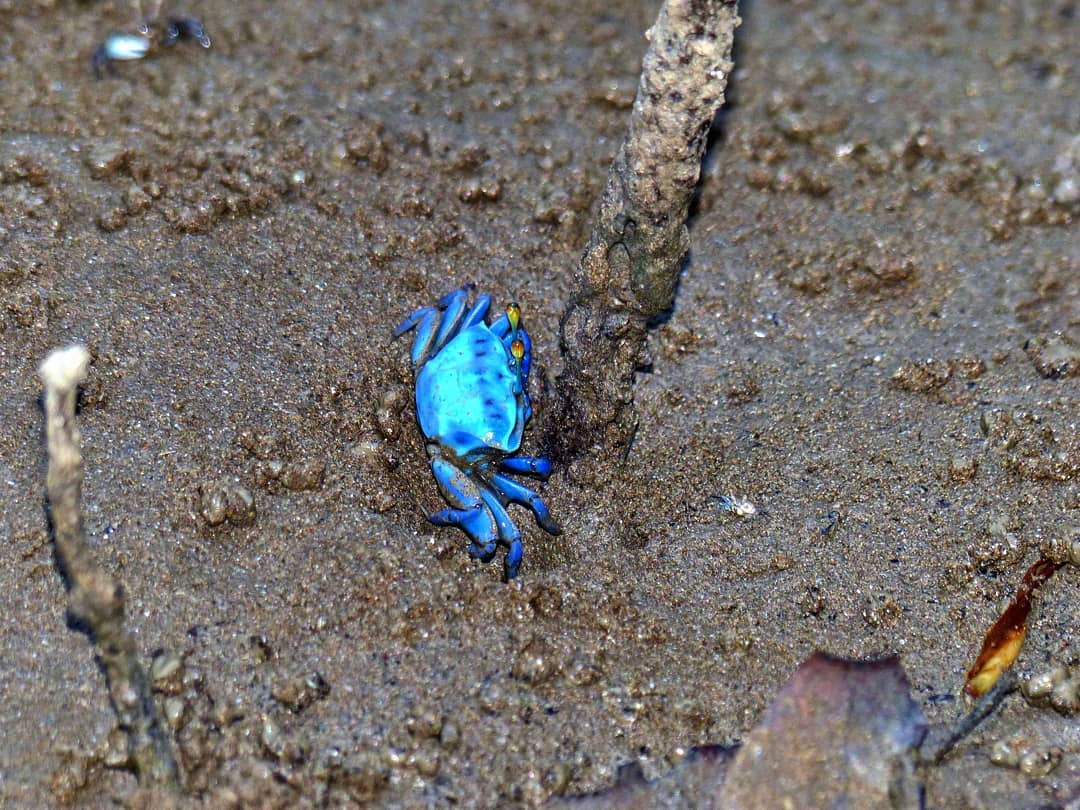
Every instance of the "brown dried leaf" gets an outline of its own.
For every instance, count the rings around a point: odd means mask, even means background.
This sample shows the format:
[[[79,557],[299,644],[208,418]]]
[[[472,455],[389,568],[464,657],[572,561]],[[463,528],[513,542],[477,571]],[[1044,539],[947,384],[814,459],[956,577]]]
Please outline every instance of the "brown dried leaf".
[[[671,807],[729,809],[767,807],[918,808],[920,787],[915,772],[916,753],[927,728],[921,709],[911,697],[906,677],[896,657],[870,662],[846,661],[818,653],[806,660],[768,706],[764,719],[731,759],[731,750],[714,747],[696,749],[667,776],[647,783],[636,765],[622,768],[619,781],[610,791],[563,801],[576,808],[632,808]]]
[[[917,789],[914,772],[915,752],[925,733],[926,723],[920,708],[911,697],[907,679],[897,657],[869,662],[844,661],[819,653],[806,660],[769,705],[764,719],[742,746],[714,803],[715,808],[770,807],[810,807],[891,808],[897,806],[917,806]]]

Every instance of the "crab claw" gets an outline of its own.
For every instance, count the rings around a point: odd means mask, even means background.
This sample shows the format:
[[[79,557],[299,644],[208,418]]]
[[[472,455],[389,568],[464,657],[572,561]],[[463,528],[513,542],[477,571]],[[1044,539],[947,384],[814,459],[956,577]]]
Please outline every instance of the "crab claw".
[[[523,544],[519,538],[512,541],[504,562],[504,576],[506,581],[510,581],[516,577],[523,557]]]
[[[548,508],[539,495],[530,489],[500,473],[492,475],[492,483],[496,490],[506,501],[521,504],[531,509],[539,526],[552,535],[559,535],[561,531],[550,515]]]
[[[495,517],[485,505],[481,490],[466,474],[443,459],[435,458],[431,460],[431,469],[441,492],[452,508],[443,510],[428,517],[434,525],[459,527],[473,540],[469,553],[481,559],[490,559],[496,550],[499,530]]]
[[[480,494],[496,522],[500,542],[505,545],[508,549],[504,564],[504,580],[508,582],[516,577],[520,566],[523,554],[523,547],[521,539],[521,532],[513,522],[496,493],[481,487]]]

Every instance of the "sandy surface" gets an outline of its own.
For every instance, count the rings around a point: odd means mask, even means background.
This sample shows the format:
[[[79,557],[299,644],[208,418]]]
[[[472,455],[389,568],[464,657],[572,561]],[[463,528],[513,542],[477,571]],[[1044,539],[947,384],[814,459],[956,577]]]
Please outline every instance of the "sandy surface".
[[[689,746],[741,740],[781,682],[815,649],[852,657],[899,653],[929,720],[944,723],[963,713],[962,680],[988,628],[1041,546],[1080,524],[1080,376],[1051,376],[1080,334],[1080,92],[1080,28],[1074,3],[757,3],[745,7],[730,101],[707,165],[676,310],[651,338],[652,367],[637,380],[641,427],[625,466],[561,465],[542,493],[565,533],[548,537],[520,510],[526,558],[516,583],[466,557],[464,535],[424,519],[441,505],[414,421],[407,341],[389,337],[401,317],[466,281],[522,305],[533,340],[538,421],[559,366],[557,328],[593,203],[624,127],[654,3],[196,3],[214,47],[183,43],[97,81],[89,57],[106,32],[134,27],[130,3],[0,0],[0,387],[0,539],[4,548],[0,602],[0,804],[129,803],[135,779],[106,765],[118,756],[107,692],[85,636],[65,626],[65,599],[43,517],[44,457],[36,366],[52,347],[83,340],[95,358],[82,399],[86,525],[100,558],[129,588],[129,622],[148,661],[157,650],[184,656],[181,675],[162,683],[192,794],[211,805],[379,802],[389,806],[529,804],[610,785],[619,764],[640,759],[649,777],[667,771]],[[1080,793],[1080,739],[1075,720],[1013,698],[928,783],[932,807],[1059,806]],[[1079,663],[1080,575],[1072,566],[1045,587],[1020,665],[1028,673]],[[214,492],[251,493],[257,514],[210,525]],[[1050,773],[990,765],[995,743],[1054,760]],[[716,494],[750,498],[759,515],[745,520],[718,509]]]

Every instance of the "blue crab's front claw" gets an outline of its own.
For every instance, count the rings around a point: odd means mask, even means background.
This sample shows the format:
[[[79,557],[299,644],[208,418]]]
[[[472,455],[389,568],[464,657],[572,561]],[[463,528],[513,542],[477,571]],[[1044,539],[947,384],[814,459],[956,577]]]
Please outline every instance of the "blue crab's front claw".
[[[470,555],[488,560],[495,554],[499,529],[495,517],[486,505],[480,489],[465,473],[450,463],[440,458],[433,458],[431,462],[432,471],[441,492],[452,508],[430,515],[429,520],[436,525],[457,526],[467,533],[474,545],[470,546]]]
[[[504,576],[507,581],[514,579],[517,575],[518,571],[523,555],[523,545],[520,538],[512,542],[505,559],[504,566]]]
[[[558,535],[562,532],[551,517],[548,509],[539,495],[523,485],[501,474],[496,473],[492,478],[492,483],[500,495],[508,501],[517,503],[526,506],[532,510],[540,527],[552,535]]]
[[[480,488],[480,494],[496,522],[500,542],[508,547],[508,551],[504,566],[504,574],[507,581],[511,580],[517,575],[523,554],[523,548],[521,540],[521,533],[510,517],[504,505],[499,499],[498,494],[485,488]]]

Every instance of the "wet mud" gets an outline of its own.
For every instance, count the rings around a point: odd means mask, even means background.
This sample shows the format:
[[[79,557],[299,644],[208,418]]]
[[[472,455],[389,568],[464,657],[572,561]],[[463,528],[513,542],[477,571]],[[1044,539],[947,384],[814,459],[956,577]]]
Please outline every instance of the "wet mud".
[[[148,663],[193,803],[211,806],[499,806],[602,790],[632,761],[651,779],[667,772],[693,746],[743,740],[779,687],[815,649],[850,658],[898,654],[927,720],[943,723],[964,713],[963,680],[985,633],[1042,547],[1070,541],[1080,523],[1080,231],[1080,112],[1077,8],[1072,4],[753,3],[743,6],[728,104],[716,126],[690,228],[692,247],[672,313],[650,333],[648,363],[635,382],[640,425],[625,460],[560,464],[542,494],[564,533],[552,538],[517,508],[526,546],[518,580],[469,559],[463,534],[429,525],[425,515],[442,508],[415,422],[407,342],[389,334],[404,316],[466,282],[520,306],[533,341],[535,420],[524,447],[538,453],[544,431],[574,431],[551,420],[559,325],[594,203],[625,128],[654,5],[635,3],[195,3],[214,45],[181,42],[96,79],[90,58],[107,33],[135,26],[129,2],[0,2],[0,387],[0,539],[5,550],[0,593],[0,802],[9,807],[129,805],[141,801],[89,641],[65,622],[65,597],[43,514],[45,459],[37,366],[52,347],[84,341],[93,360],[79,404],[86,469],[83,515],[96,554],[128,588],[127,623]],[[1080,796],[1080,735],[1067,707],[1032,706],[1017,694],[928,779],[927,800],[934,807],[1060,806]],[[1077,667],[1080,575],[1067,565],[1041,590],[1019,666],[1025,678]]]

